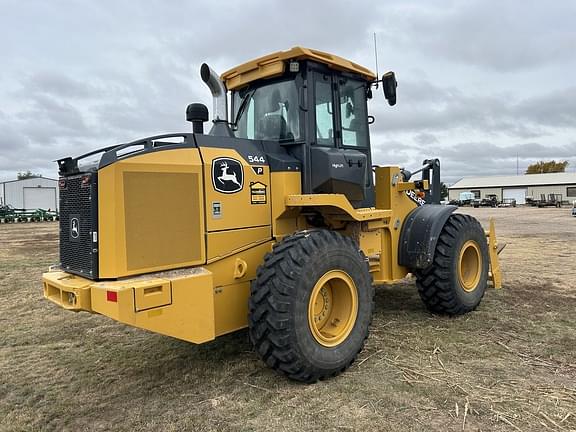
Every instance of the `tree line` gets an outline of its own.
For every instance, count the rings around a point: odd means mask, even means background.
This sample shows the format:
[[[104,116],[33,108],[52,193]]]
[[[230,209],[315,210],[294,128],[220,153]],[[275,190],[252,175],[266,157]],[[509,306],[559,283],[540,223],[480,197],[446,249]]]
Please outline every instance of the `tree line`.
[[[561,173],[565,171],[569,163],[566,160],[557,162],[554,160],[550,161],[539,161],[528,166],[524,174],[530,174],[553,173]]]

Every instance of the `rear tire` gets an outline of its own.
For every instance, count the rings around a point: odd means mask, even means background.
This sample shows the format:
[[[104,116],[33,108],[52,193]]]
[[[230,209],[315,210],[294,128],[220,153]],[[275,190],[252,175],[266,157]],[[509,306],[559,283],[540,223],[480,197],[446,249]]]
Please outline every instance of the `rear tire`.
[[[482,300],[487,284],[488,276],[488,248],[485,234],[483,228],[477,220],[469,215],[457,214],[452,214],[444,225],[438,240],[432,265],[426,269],[415,271],[417,288],[421,298],[428,309],[435,314],[460,315],[474,310]]]
[[[267,255],[258,270],[256,279],[252,284],[249,305],[249,333],[256,350],[267,365],[292,379],[309,383],[339,374],[349,367],[363,347],[368,334],[372,316],[374,291],[366,257],[352,239],[327,230],[302,231],[285,238],[274,246],[273,251]]]

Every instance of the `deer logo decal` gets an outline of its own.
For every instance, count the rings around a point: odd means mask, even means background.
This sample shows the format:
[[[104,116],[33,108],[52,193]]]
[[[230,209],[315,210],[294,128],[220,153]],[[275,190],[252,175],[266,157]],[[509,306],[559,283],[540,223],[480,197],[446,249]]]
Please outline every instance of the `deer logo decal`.
[[[222,193],[231,194],[241,191],[243,187],[243,168],[240,162],[231,158],[217,158],[212,161],[212,182],[215,190]]]
[[[72,239],[78,239],[78,238],[80,234],[79,219],[76,217],[74,217],[70,219],[70,235]]]

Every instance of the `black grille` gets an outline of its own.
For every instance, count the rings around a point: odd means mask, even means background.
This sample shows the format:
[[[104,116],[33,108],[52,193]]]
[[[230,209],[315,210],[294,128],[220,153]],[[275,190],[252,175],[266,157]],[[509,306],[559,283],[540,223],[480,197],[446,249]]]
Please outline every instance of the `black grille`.
[[[72,273],[93,279],[97,279],[98,275],[97,202],[97,175],[93,173],[59,178],[60,194],[60,264],[63,270]]]

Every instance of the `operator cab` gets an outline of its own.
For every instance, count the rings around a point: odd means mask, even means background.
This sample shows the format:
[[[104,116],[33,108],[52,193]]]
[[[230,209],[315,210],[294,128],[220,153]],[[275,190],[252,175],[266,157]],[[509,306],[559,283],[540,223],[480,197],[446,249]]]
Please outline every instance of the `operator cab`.
[[[297,47],[287,51],[275,53],[252,61],[226,72],[222,76],[228,90],[232,91],[232,123],[236,138],[262,140],[264,150],[273,149],[279,145],[287,152],[302,163],[302,191],[307,194],[326,193],[345,194],[355,207],[372,207],[374,203],[374,189],[371,162],[367,100],[371,95],[371,85],[378,79],[370,70],[342,58],[314,50]]]

